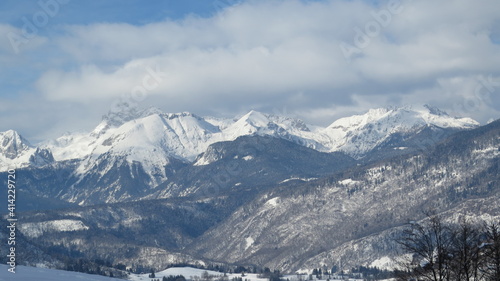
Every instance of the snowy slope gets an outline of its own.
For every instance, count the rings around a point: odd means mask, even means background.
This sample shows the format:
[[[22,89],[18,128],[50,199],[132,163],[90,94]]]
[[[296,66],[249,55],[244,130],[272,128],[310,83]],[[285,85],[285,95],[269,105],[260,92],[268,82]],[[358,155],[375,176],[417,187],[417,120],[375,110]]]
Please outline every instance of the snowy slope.
[[[318,136],[311,132],[309,128],[302,120],[279,116],[268,114],[266,114],[252,110],[237,120],[222,131],[223,139],[226,140],[233,140],[240,136],[249,135],[253,135],[253,134],[262,136],[266,135],[286,139],[299,144],[312,148],[320,150],[324,150],[323,146],[317,141]]]
[[[16,272],[12,273],[8,271],[9,266],[0,264],[0,281],[63,281],[74,280],[97,281],[117,281],[122,279],[111,278],[97,275],[93,275],[81,273],[50,269],[21,266],[16,266]]]
[[[202,277],[203,275],[208,273],[209,276],[213,276],[217,278],[225,276],[220,272],[213,271],[188,267],[173,267],[160,272],[155,273],[155,277],[156,279],[170,276],[176,276],[181,275],[185,277],[186,279],[191,280],[195,279],[195,277]],[[148,281],[152,279],[148,277],[150,274],[130,274],[130,280],[135,281]],[[258,278],[257,274],[246,274],[243,278],[252,281],[262,281],[269,280],[266,278]],[[235,277],[241,277],[241,274],[226,274],[229,280]]]
[[[146,110],[140,117],[121,123],[111,121],[106,118],[89,134],[68,134],[55,140],[45,142],[41,145],[52,150],[56,160],[80,159],[103,154],[109,152],[116,155],[127,156],[130,161],[140,160],[151,157],[141,153],[162,149],[171,156],[183,159],[192,159],[206,148],[210,142],[208,140],[211,135],[219,132],[218,127],[193,114],[188,113],[168,114],[150,110]]]
[[[125,280],[96,275],[92,275],[83,273],[41,268],[18,266],[15,274],[7,271],[8,266],[4,265],[0,265],[0,281],[61,281],[74,280],[97,281],[112,281]],[[182,267],[180,268],[170,268],[155,274],[155,278],[160,280],[165,276],[176,276],[180,275],[184,276],[187,280],[191,280],[202,277],[205,272],[212,276],[223,277],[223,273],[187,267]],[[128,280],[135,281],[150,281],[149,274],[131,274]],[[269,280],[266,278],[260,278],[255,274],[245,274],[244,279],[251,281],[262,281]],[[299,279],[297,275],[286,275],[283,277],[291,281],[298,281]],[[236,277],[241,277],[241,274],[226,274],[229,280]],[[337,279],[329,279],[333,281],[337,281]],[[352,280],[363,280],[361,279],[349,279]],[[306,277],[302,277],[301,281]],[[319,279],[314,278],[315,281]]]
[[[419,109],[405,108],[393,108],[395,109],[382,108],[369,110],[366,114],[353,116],[339,119],[320,132],[325,138],[321,142],[332,151],[342,151],[355,158],[360,158],[392,135],[398,133],[416,133],[426,127],[431,126],[447,129],[471,129],[479,126],[479,123],[469,118],[455,118],[451,117],[445,113],[429,106],[425,106]]]
[[[58,161],[61,161],[73,159],[82,159],[91,154],[93,148],[96,140],[95,134],[84,133],[78,132],[80,133],[67,133],[60,137],[56,139],[46,141],[40,144],[40,146],[51,150],[55,159]],[[96,130],[102,126],[102,122],[96,129]]]
[[[439,110],[428,106],[414,109],[410,107],[373,109],[364,114],[339,119],[326,128],[308,125],[301,120],[273,115],[252,111],[240,118],[233,124],[223,130],[224,140],[231,140],[238,136],[251,134],[268,135],[285,139],[324,152],[342,151],[355,158],[361,158],[373,149],[395,134],[414,134],[428,127],[462,130],[475,128],[480,124],[469,118],[454,118]]]
[[[149,178],[150,185],[154,186],[167,179],[165,168],[173,158],[183,161],[191,161],[209,145],[208,136],[218,132],[218,128],[195,115],[187,113],[173,114],[164,114],[149,110],[138,118],[123,122],[111,121],[107,117],[89,134],[66,135],[58,139],[44,143],[43,147],[50,148],[54,153],[56,160],[82,159],[76,172],[81,182],[87,174],[98,173],[103,176],[118,166],[127,165],[132,166],[138,162]],[[125,120],[129,119],[122,116]]]

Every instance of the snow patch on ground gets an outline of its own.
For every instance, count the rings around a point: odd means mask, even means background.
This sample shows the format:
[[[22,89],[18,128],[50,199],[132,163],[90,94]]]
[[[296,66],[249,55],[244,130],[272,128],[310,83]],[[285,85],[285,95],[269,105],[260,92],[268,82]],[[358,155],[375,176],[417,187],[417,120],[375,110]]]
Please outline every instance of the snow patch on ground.
[[[267,205],[274,207],[275,207],[279,204],[280,200],[280,198],[278,197],[274,197],[276,198],[273,198],[267,201],[266,204]]]
[[[297,180],[303,181],[306,182],[312,181],[318,179],[316,178],[307,178],[291,177],[293,178],[286,179],[280,182],[280,184],[282,184],[290,181]]]
[[[248,237],[244,240],[246,240],[246,244],[245,249],[246,250],[253,245],[254,241],[255,242],[253,238],[252,237]]]
[[[19,230],[26,236],[32,238],[36,238],[42,235],[46,232],[64,232],[71,231],[86,230],[90,228],[81,221],[77,220],[62,219],[64,220],[57,220],[41,222],[31,223],[23,223],[19,225]]]
[[[355,181],[351,179],[347,179],[337,182],[342,185],[353,185],[359,183],[359,181]]]
[[[207,165],[211,163],[207,158],[203,157],[199,158],[193,165],[194,166],[202,166]]]
[[[386,256],[385,256],[373,261],[370,265],[370,267],[375,267],[381,270],[393,270],[395,266],[395,261],[390,258]]]
[[[500,155],[500,148],[496,147],[492,146],[494,147],[490,147],[480,150],[474,150],[473,153],[476,154],[482,154],[489,155],[491,158],[496,157],[499,155]]]
[[[254,159],[254,157],[250,155],[246,156],[245,156],[241,159],[245,159],[243,160],[248,161]]]

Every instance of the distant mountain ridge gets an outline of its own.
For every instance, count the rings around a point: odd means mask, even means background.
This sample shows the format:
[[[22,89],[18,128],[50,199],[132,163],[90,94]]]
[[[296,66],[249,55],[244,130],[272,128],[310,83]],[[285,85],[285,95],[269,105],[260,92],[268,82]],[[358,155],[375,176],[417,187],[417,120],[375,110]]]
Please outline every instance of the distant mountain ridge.
[[[133,109],[125,112],[113,113],[104,116],[102,122],[90,133],[67,134],[56,139],[43,142],[38,147],[49,150],[56,161],[79,159],[95,160],[96,156],[106,153],[127,157],[128,162],[150,160],[161,165],[166,164],[171,157],[190,163],[211,144],[222,141],[231,141],[243,135],[268,135],[285,139],[324,152],[342,151],[357,159],[363,158],[372,149],[386,140],[392,135],[398,133],[413,133],[428,126],[444,129],[462,130],[478,127],[479,123],[469,118],[454,118],[436,108],[425,106],[419,110],[408,107],[382,108],[370,110],[365,114],[342,118],[325,127],[311,126],[298,119],[252,111],[237,119],[217,119],[209,117],[201,117],[191,113],[164,113],[155,108],[140,110]],[[0,150],[0,159],[6,164],[12,164],[24,167],[29,165],[29,161],[21,157],[22,151],[32,146],[14,131],[0,133],[0,141],[4,148]],[[9,141],[9,134],[15,134],[18,147],[13,143],[7,148]],[[161,155],[155,155],[156,159],[150,159],[151,154],[159,149],[165,152]],[[80,169],[82,173],[86,169],[84,163]]]

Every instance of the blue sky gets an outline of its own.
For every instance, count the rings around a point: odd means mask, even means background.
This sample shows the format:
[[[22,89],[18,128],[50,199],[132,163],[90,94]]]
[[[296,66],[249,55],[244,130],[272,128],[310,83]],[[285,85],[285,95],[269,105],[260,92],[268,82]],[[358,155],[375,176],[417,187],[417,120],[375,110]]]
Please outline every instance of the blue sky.
[[[125,22],[136,25],[140,25],[163,20],[167,18],[176,19],[181,19],[188,15],[193,14],[205,17],[215,13],[215,4],[210,0],[206,1],[200,0],[123,0],[86,1],[70,0],[66,5],[61,4],[62,10],[60,14],[51,20],[52,24],[86,24],[98,22]],[[35,13],[40,10],[40,6],[35,3],[38,1],[14,0],[5,0],[0,3],[1,15],[2,21],[19,27],[22,25],[21,17],[24,16],[30,17]],[[229,5],[235,3],[236,0],[224,1]]]
[[[456,116],[469,116],[483,123],[500,118],[500,13],[500,3],[496,0],[451,0],[438,4],[431,0],[319,0],[315,1],[283,0],[110,0],[97,1],[57,0],[24,1],[5,0],[0,3],[0,131],[14,129],[34,142],[55,137],[67,131],[91,130],[108,111],[116,109],[118,104],[142,108],[156,106],[167,112],[189,111],[200,115],[233,116],[252,110],[284,114],[302,119],[311,124],[326,125],[341,117],[363,112],[375,107],[432,104]]]

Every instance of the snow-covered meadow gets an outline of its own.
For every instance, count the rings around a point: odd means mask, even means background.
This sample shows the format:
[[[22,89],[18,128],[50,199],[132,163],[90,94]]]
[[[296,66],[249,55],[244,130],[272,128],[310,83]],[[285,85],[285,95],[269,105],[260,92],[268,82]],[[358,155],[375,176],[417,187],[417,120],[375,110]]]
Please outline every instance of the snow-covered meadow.
[[[124,279],[113,278],[96,275],[43,268],[20,266],[16,266],[16,273],[12,273],[8,271],[9,266],[5,265],[0,265],[0,281],[66,281],[71,280],[94,281],[116,281]],[[174,267],[155,273],[155,278],[150,278],[148,274],[133,274],[129,275],[129,280],[134,281],[150,281],[154,279],[162,280],[163,276],[175,276],[182,275],[188,280],[199,280],[207,273],[211,276],[224,277],[223,273],[188,267]],[[245,280],[252,281],[265,281],[269,279],[265,278],[259,278],[257,274],[245,274],[243,278],[241,274],[226,274],[227,278],[230,280],[236,277],[241,277]],[[285,275],[282,279],[292,281],[299,281],[309,280],[307,275]],[[313,281],[321,281],[317,279],[313,276]],[[330,281],[341,281],[337,279],[330,279]],[[348,279],[354,281],[364,279]]]

